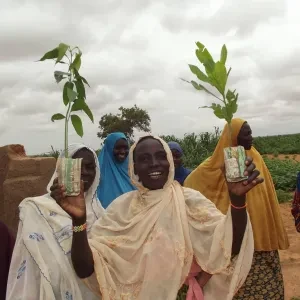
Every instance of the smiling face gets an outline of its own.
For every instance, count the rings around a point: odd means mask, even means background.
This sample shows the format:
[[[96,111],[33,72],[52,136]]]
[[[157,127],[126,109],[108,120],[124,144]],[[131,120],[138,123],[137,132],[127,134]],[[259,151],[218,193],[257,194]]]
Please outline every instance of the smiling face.
[[[143,186],[151,190],[155,190],[163,188],[168,179],[169,169],[170,165],[167,159],[167,155],[161,143],[157,140],[149,137],[141,140],[137,145],[134,151],[134,168],[135,174],[139,176],[139,179]]]
[[[129,147],[128,143],[124,138],[120,139],[115,143],[113,152],[115,159],[119,162],[124,162],[128,155],[129,151]]]
[[[238,144],[239,145],[244,147],[246,151],[247,150],[250,150],[252,146],[253,142],[252,131],[248,123],[246,121],[241,128],[241,129],[239,133],[237,138]]]
[[[85,148],[83,148],[76,152],[72,157],[73,158],[82,158],[81,174],[81,178],[84,182],[84,191],[86,192],[92,185],[94,181],[96,174],[96,165],[93,153],[89,150]]]

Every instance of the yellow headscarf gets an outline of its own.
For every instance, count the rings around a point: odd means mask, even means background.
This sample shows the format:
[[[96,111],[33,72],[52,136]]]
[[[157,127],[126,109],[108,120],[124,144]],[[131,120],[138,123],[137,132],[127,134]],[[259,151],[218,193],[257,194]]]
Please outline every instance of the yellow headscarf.
[[[265,181],[263,183],[247,193],[247,207],[253,228],[255,245],[255,251],[262,251],[283,250],[288,248],[289,244],[287,236],[280,213],[280,209],[272,178],[262,157],[253,146],[250,151],[246,151],[247,156],[252,157],[255,164]],[[212,156],[199,165],[185,180],[184,186],[200,191],[206,197],[212,201],[224,214],[227,212],[230,201],[226,182],[223,174],[220,168],[224,165],[224,158],[223,149],[229,146],[228,130],[228,125],[226,124],[215,150]],[[246,121],[237,118],[232,120],[232,138],[233,146],[237,146],[237,138],[241,128]]]

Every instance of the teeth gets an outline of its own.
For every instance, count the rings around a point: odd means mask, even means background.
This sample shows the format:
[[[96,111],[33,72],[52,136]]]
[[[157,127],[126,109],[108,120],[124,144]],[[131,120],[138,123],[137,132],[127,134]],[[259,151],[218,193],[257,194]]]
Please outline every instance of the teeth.
[[[157,176],[161,175],[161,172],[153,172],[148,174],[150,175],[148,176]]]

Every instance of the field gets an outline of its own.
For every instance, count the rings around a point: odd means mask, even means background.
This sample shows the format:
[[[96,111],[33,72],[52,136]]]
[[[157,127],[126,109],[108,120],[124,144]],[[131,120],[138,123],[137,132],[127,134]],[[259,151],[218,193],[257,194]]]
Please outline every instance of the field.
[[[268,167],[273,179],[279,200],[279,202],[285,202],[291,200],[291,192],[293,192],[295,188],[297,171],[300,171],[300,134],[295,134],[291,135],[258,137],[254,138],[254,144],[256,148],[263,156],[265,162]],[[192,169],[198,166],[201,162],[212,154],[217,143],[220,133],[217,127],[214,133],[188,134],[181,139],[179,139],[174,136],[162,136],[163,139],[167,141],[177,141],[182,147],[185,154],[185,165]]]

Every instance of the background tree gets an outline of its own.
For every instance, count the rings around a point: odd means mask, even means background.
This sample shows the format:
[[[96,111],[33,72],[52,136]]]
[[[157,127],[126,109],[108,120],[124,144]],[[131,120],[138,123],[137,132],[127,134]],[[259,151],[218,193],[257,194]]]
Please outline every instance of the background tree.
[[[123,132],[132,142],[134,133],[134,129],[145,132],[150,132],[151,129],[150,126],[151,119],[147,111],[143,109],[139,108],[135,105],[130,108],[125,108],[122,106],[118,109],[120,112],[116,114],[109,113],[102,116],[99,122],[99,127],[100,131],[97,134],[98,137],[103,139],[107,137],[110,133],[117,132]]]

